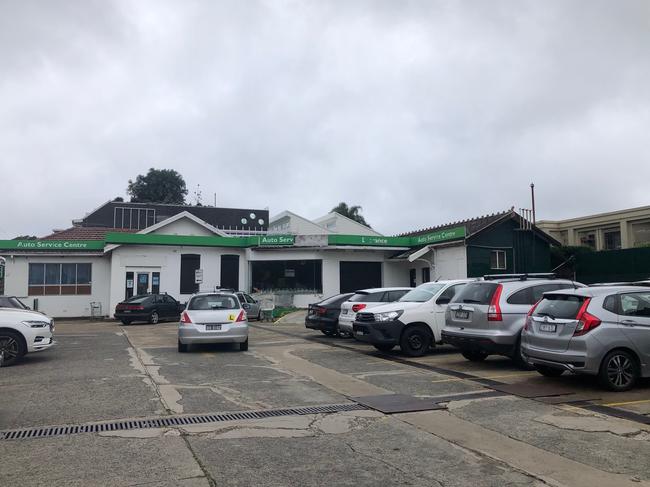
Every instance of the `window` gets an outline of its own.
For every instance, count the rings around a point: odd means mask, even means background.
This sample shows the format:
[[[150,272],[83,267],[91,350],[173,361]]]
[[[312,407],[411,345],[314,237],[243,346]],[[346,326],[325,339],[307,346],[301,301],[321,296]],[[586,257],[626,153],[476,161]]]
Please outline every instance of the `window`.
[[[198,291],[199,287],[199,284],[195,282],[195,271],[200,268],[200,255],[196,254],[182,254],[181,257],[180,280],[180,294],[192,294]]]
[[[197,310],[240,309],[240,305],[235,296],[222,294],[211,294],[207,295],[200,295],[192,298],[188,305],[188,310]]]
[[[44,263],[30,263],[28,274],[28,294],[36,296],[41,295],[89,295],[93,292],[91,286],[92,266],[90,263],[76,263],[56,264]]]
[[[631,225],[632,229],[633,245],[638,246],[650,243],[650,222],[644,222],[640,223],[635,223]]]
[[[262,290],[289,290],[294,292],[311,293],[318,293],[322,292],[322,260],[286,260],[282,261],[251,261],[250,265],[252,280],[252,288]]]
[[[388,297],[385,297],[385,301],[388,302],[393,302],[398,300],[405,295],[408,291],[406,290],[392,290],[394,291],[389,291],[386,293]]]
[[[116,207],[114,210],[114,228],[143,229],[148,227],[156,223],[156,212],[154,209],[140,208],[136,208]]]
[[[582,232],[578,232],[578,240],[580,245],[583,246],[589,247],[595,250],[596,248],[596,231],[584,231]]]
[[[456,294],[465,284],[460,284],[451,286],[444,290],[438,298],[436,302],[438,304],[442,304],[449,303],[453,298]]]
[[[424,267],[426,268],[422,268],[422,283],[425,283],[430,281],[430,268],[428,267]]]
[[[617,229],[613,230],[604,230],[603,234],[604,236],[604,250],[615,250],[621,248],[621,235],[620,230]]]
[[[491,261],[490,265],[491,269],[496,270],[506,270],[506,252],[503,250],[492,250],[491,253]]]
[[[353,295],[349,300],[351,302],[364,302],[368,303],[373,302],[381,302],[385,301],[384,296],[385,292],[380,292],[371,293],[365,292],[358,292]]]
[[[623,294],[620,298],[620,314],[628,316],[646,317],[650,317],[650,292],[642,292],[638,293]]]
[[[455,295],[452,301],[457,303],[480,304],[489,304],[498,286],[495,282],[476,282],[467,284]]]

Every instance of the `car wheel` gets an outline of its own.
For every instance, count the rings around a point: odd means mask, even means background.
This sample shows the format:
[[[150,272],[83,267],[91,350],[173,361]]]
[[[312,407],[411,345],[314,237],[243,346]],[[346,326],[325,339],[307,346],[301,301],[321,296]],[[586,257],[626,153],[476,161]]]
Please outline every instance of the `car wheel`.
[[[129,325],[131,324],[131,320],[126,319],[122,319],[121,322],[125,325]]]
[[[431,345],[432,339],[430,332],[422,326],[414,326],[406,329],[402,334],[400,341],[400,348],[405,354],[412,357],[416,357],[424,355],[429,349]]]
[[[534,370],[534,367],[526,361],[522,354],[521,345],[521,336],[519,336],[515,347],[514,354],[511,358],[520,369],[527,370]]]
[[[623,350],[614,350],[606,355],[601,364],[599,375],[599,382],[607,389],[618,392],[629,390],[634,386],[639,377],[639,368],[636,358],[631,354]]]
[[[260,322],[261,320],[261,308],[258,312],[256,319],[256,321]]]
[[[329,337],[334,336],[336,332],[332,330],[321,330],[321,332],[325,335]]]
[[[157,311],[152,311],[152,312],[149,319],[149,323],[152,324],[158,324],[159,322],[159,315]]]
[[[6,330],[8,331],[0,331],[0,354],[2,357],[0,360],[0,366],[11,366],[20,360],[26,354],[26,346],[21,335],[16,332]]]
[[[178,352],[181,353],[185,353],[189,352],[189,345],[187,344],[183,344],[179,339],[178,342]]]
[[[378,350],[382,352],[387,352],[391,351],[394,347],[394,345],[382,344],[374,344],[374,347]]]
[[[544,366],[542,365],[534,365],[537,372],[546,377],[557,377],[561,376],[564,372],[564,370],[560,368]]]
[[[239,350],[242,351],[247,351],[248,349],[248,343],[249,345],[248,337],[245,341],[240,343],[239,346]]]
[[[461,353],[463,357],[470,361],[475,362],[482,362],[487,358],[488,354],[485,352],[477,350],[462,350]]]

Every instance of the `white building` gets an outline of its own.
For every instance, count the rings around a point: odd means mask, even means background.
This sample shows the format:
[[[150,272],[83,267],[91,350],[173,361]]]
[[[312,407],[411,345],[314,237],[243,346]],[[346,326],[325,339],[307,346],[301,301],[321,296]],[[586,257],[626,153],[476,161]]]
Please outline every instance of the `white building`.
[[[516,264],[508,243],[512,241],[512,229],[518,225],[518,214],[509,212],[433,228],[396,237],[384,237],[373,230],[347,219],[329,215],[320,219],[326,227],[285,211],[272,219],[268,227],[269,233],[241,236],[244,230],[228,226],[228,233],[184,208],[159,221],[151,215],[147,225],[134,225],[133,211],[146,219],[148,208],[126,209],[113,205],[100,211],[122,227],[76,226],[38,240],[0,240],[0,254],[5,260],[4,294],[21,297],[26,303],[55,317],[91,316],[95,314],[110,316],[118,303],[135,294],[166,292],[184,303],[197,290],[211,290],[218,286],[250,291],[272,292],[283,299],[283,304],[304,307],[325,297],[362,288],[417,285],[436,278],[451,279],[492,272],[511,272]],[[475,245],[488,232],[492,232],[489,240],[498,243]],[[357,233],[335,233],[333,229],[347,231],[353,230]],[[197,271],[203,276],[200,283],[196,282]],[[130,210],[129,221],[122,218]],[[501,235],[503,243],[497,241],[495,235]],[[248,216],[256,210],[243,210]]]

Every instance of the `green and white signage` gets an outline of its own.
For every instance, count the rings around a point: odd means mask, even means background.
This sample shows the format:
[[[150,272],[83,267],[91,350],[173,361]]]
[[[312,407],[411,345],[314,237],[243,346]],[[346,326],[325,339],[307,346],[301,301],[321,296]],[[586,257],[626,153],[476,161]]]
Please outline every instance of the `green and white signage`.
[[[295,236],[291,235],[269,235],[258,237],[258,246],[290,246],[294,245],[295,241]]]
[[[411,245],[415,246],[420,245],[424,245],[446,241],[460,239],[466,237],[466,230],[464,226],[460,227],[456,227],[413,237],[411,239]]]
[[[64,251],[103,250],[104,246],[104,241],[64,240],[2,240],[0,243],[0,249],[5,250],[17,250],[26,251],[30,250],[39,251]]]

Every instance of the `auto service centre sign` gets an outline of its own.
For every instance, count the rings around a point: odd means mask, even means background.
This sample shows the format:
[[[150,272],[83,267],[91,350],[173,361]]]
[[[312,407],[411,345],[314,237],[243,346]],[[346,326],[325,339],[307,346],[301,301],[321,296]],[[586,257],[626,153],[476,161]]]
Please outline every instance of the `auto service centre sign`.
[[[422,245],[463,238],[466,236],[466,230],[464,226],[460,227],[456,227],[418,236],[412,237],[412,245]]]
[[[5,240],[0,242],[0,249],[5,250],[19,250],[26,251],[30,250],[41,251],[59,251],[72,250],[76,251],[83,250],[103,250],[104,246],[104,241],[63,240]]]

